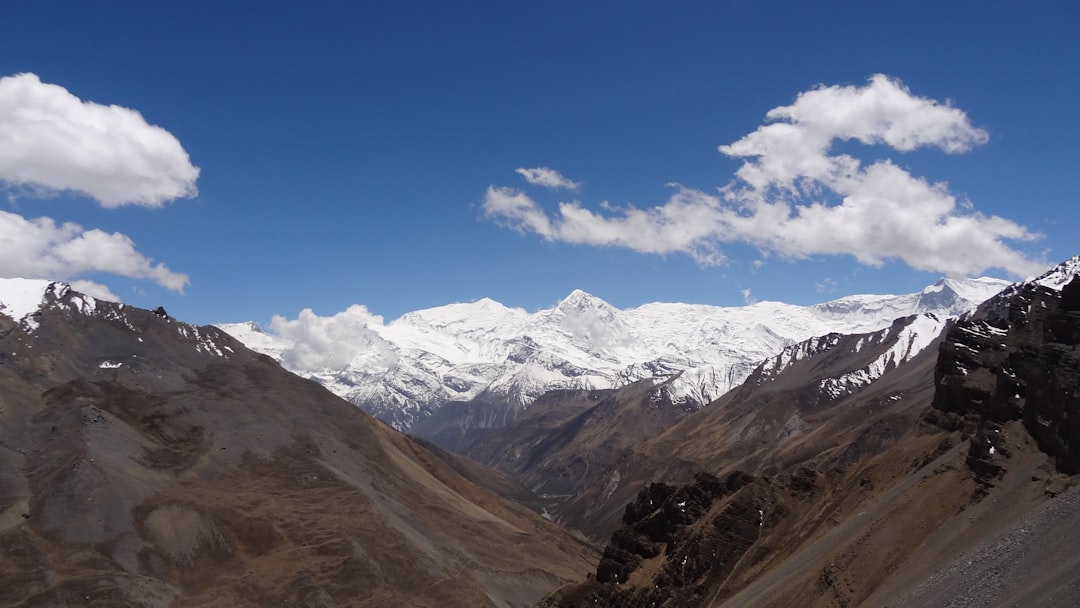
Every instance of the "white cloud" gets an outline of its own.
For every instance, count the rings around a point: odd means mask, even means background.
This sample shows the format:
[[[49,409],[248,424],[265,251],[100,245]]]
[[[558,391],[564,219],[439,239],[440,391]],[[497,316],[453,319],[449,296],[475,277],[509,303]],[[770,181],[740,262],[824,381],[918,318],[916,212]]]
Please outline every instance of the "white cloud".
[[[752,296],[752,291],[748,288],[743,288],[741,292],[743,299],[746,305],[751,305],[757,302],[757,299]]]
[[[113,293],[108,287],[102,284],[87,280],[76,280],[69,282],[73,289],[80,292],[94,297],[98,299],[116,302],[120,302],[120,298]]]
[[[558,172],[552,169],[544,167],[536,168],[518,168],[514,171],[523,176],[528,183],[545,187],[551,189],[564,189],[574,191],[578,190],[581,184],[568,179],[563,176]]]
[[[74,223],[58,224],[50,218],[45,217],[29,220],[19,215],[0,211],[0,276],[53,279],[67,279],[84,273],[101,272],[139,279],[150,279],[171,290],[181,292],[190,281],[186,274],[173,272],[163,264],[153,264],[151,259],[138,252],[130,238],[122,233],[107,233],[98,229],[87,230]],[[106,287],[98,285],[106,291],[97,292],[109,295],[106,299],[117,299]],[[80,285],[93,287],[96,283],[86,282]]]
[[[163,128],[148,124],[138,111],[114,105],[103,105],[81,100],[61,86],[43,83],[35,74],[25,73],[0,79],[0,181],[36,193],[71,190],[89,195],[108,208],[129,204],[157,207],[172,199],[195,196],[199,169],[193,166],[177,138]]]
[[[682,196],[683,190],[663,206],[645,210],[629,207],[622,209],[612,208],[618,215],[613,217],[600,215],[582,207],[579,202],[559,203],[559,217],[551,221],[540,205],[523,193],[509,188],[489,187],[483,205],[485,215],[504,225],[522,232],[534,232],[547,240],[590,245],[626,247],[640,252],[661,254],[679,251],[691,254],[700,264],[713,265],[721,263],[725,259],[711,239],[717,228],[717,210],[699,200],[691,200]]]
[[[834,142],[848,140],[889,147],[901,153],[930,145],[949,153],[963,152],[988,140],[988,133],[971,125],[964,111],[910,93],[900,82],[876,74],[865,86],[823,86],[801,93],[792,105],[775,108],[766,114],[768,123],[719,151],[729,156],[746,159],[731,182],[714,194],[678,186],[666,203],[647,209],[602,206],[605,214],[590,211],[577,202],[561,203],[553,217],[525,194],[506,188],[489,187],[483,207],[486,216],[522,232],[535,232],[547,240],[602,246],[626,247],[644,253],[686,253],[702,264],[717,264],[726,260],[720,246],[726,243],[747,243],[783,259],[800,259],[815,255],[851,255],[864,264],[878,266],[889,260],[901,260],[913,268],[955,275],[975,275],[993,267],[1024,277],[1046,266],[1012,248],[1007,242],[1035,240],[1039,236],[1013,221],[976,212],[967,201],[958,202],[944,183],[930,183],[883,159],[866,164],[848,154],[829,154]]]
[[[317,315],[310,309],[303,309],[295,320],[289,320],[281,316],[274,316],[271,322],[271,329],[280,336],[291,341],[293,345],[283,353],[283,362],[287,368],[298,371],[309,371],[330,368],[341,368],[358,358],[363,358],[362,368],[371,372],[388,369],[398,360],[391,344],[380,337],[371,327],[383,325],[383,317],[371,314],[363,305],[353,305],[344,311],[332,316],[324,317]]]

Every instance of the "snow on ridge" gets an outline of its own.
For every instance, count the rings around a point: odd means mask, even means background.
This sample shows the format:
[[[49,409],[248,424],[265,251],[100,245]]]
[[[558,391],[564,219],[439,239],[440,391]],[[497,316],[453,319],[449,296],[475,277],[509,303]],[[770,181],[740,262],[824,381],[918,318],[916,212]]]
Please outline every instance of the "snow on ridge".
[[[916,317],[902,328],[894,338],[892,346],[868,364],[859,369],[844,374],[838,377],[822,379],[819,385],[822,390],[834,398],[844,394],[848,394],[873,382],[890,370],[914,357],[924,350],[939,336],[946,325],[946,321],[932,314],[923,314]],[[874,335],[878,344],[890,338],[891,330],[885,330]]]
[[[21,321],[38,310],[48,289],[52,282],[47,280],[15,278],[0,279],[0,313],[7,315],[16,321]]]
[[[261,326],[254,322],[224,323],[214,325],[239,341],[250,349],[269,356],[280,362],[285,349],[292,347],[292,342],[280,336],[272,335],[264,330]]]
[[[940,282],[946,285],[964,299],[970,301],[978,303],[990,298],[1009,286],[1012,282],[990,277],[980,277],[971,279],[944,279]]]
[[[644,379],[671,379],[665,389],[675,402],[691,400],[704,405],[744,381],[759,363],[790,346],[819,335],[866,333],[890,327],[895,319],[925,312],[935,313],[942,319],[973,309],[983,294],[990,295],[1008,283],[994,279],[944,280],[918,293],[895,296],[852,296],[809,307],[767,301],[737,308],[675,303],[651,303],[623,310],[578,289],[552,307],[532,313],[487,299],[414,311],[385,324],[376,316],[364,325],[390,348],[394,357],[377,361],[361,347],[344,367],[292,370],[322,383],[337,394],[368,409],[399,428],[406,429],[415,420],[447,402],[468,400],[484,394],[524,406],[548,390],[613,388]],[[286,362],[289,349],[302,346],[244,324],[218,325],[251,348]],[[894,361],[909,355],[893,353]]]
[[[1074,278],[1080,274],[1080,253],[1059,264],[1049,269],[1042,274],[1025,282],[1027,283],[1034,283],[1059,291]]]

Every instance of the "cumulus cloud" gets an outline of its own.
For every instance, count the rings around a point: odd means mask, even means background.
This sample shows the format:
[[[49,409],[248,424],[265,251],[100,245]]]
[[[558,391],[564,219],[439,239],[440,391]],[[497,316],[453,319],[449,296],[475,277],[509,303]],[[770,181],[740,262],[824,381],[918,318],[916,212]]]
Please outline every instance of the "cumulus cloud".
[[[665,203],[648,209],[601,205],[603,213],[590,210],[577,201],[559,203],[554,217],[526,194],[507,188],[489,187],[482,208],[488,217],[522,232],[533,232],[550,241],[623,247],[646,253],[686,253],[705,266],[726,261],[720,246],[727,243],[749,243],[764,253],[792,260],[817,255],[850,255],[865,265],[879,266],[888,260],[900,260],[915,269],[957,275],[974,275],[994,267],[1024,277],[1046,266],[1014,249],[1009,242],[1036,240],[1039,236],[1009,219],[981,214],[951,194],[946,183],[933,183],[912,175],[886,158],[866,164],[851,155],[831,152],[835,142],[848,140],[905,152],[931,146],[948,153],[962,153],[988,140],[988,133],[972,125],[964,111],[911,93],[901,82],[876,74],[864,86],[821,86],[799,94],[793,104],[768,111],[764,126],[719,150],[730,157],[744,159],[733,180],[714,194],[674,185],[675,192]]]
[[[373,328],[383,325],[383,317],[371,314],[363,305],[353,305],[344,311],[332,316],[324,317],[317,315],[310,309],[303,309],[294,321],[281,316],[274,316],[271,322],[271,330],[292,342],[292,346],[283,353],[283,364],[294,371],[306,371],[344,367],[358,358],[363,360],[362,368],[370,371],[387,370],[397,362],[397,356],[391,344],[380,337]]]
[[[30,220],[16,214],[0,211],[0,276],[54,279],[65,279],[86,273],[101,272],[139,279],[150,279],[168,289],[182,293],[184,288],[190,281],[186,274],[174,272],[161,263],[153,264],[152,260],[137,251],[132,240],[122,233],[107,233],[98,229],[87,230],[75,223],[57,224],[53,219],[45,217]]]
[[[44,83],[35,74],[25,73],[0,79],[0,182],[32,192],[75,191],[88,195],[109,208],[130,204],[157,208],[170,200],[197,195],[196,183],[199,173],[176,137],[161,127],[148,124],[138,111],[114,105],[103,105],[79,99],[61,86]]]
[[[536,168],[517,168],[516,172],[522,176],[528,183],[545,187],[551,189],[564,189],[574,191],[579,190],[581,183],[567,179],[558,172],[552,169],[544,167]]]

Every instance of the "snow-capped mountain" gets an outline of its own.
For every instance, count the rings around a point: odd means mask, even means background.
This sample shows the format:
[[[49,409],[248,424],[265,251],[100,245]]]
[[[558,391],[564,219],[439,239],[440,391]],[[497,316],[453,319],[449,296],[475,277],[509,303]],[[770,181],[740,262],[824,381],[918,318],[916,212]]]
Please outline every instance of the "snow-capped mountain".
[[[149,328],[141,312],[133,316],[129,313],[134,309],[123,304],[95,298],[77,291],[66,282],[16,278],[0,278],[0,331],[7,330],[5,316],[22,329],[27,338],[32,338],[40,326],[40,317],[47,308],[87,320],[94,319],[123,327],[126,331],[134,333],[138,342],[144,341],[141,335]],[[217,327],[209,326],[196,326],[173,319],[161,312],[155,312],[154,317],[178,335],[181,343],[186,343],[192,353],[227,358],[235,351],[229,344],[236,342]],[[122,349],[110,352],[104,344],[101,349],[110,355],[100,361],[99,367],[103,369],[115,369],[125,366],[140,367],[144,361],[137,360],[138,355]],[[33,349],[33,340],[25,340],[25,347]],[[6,357],[9,353],[0,353],[0,358]]]
[[[525,407],[549,389],[610,389],[648,378],[665,379],[669,399],[678,403],[702,406],[744,381],[760,362],[803,340],[832,333],[863,333],[887,328],[899,317],[929,313],[941,321],[970,310],[1006,286],[1006,281],[985,278],[964,280],[944,279],[915,294],[851,296],[811,307],[763,301],[739,308],[675,303],[654,303],[622,310],[578,289],[551,308],[532,313],[485,299],[412,312],[388,323],[370,314],[364,317],[363,346],[338,366],[303,366],[312,358],[299,356],[312,345],[267,333],[253,323],[218,325],[251,348],[276,358],[295,372],[315,380],[403,431],[447,403],[472,401],[501,402],[512,408]]]
[[[930,312],[897,319],[889,328],[861,334],[846,334],[834,333],[809,339],[784,348],[780,353],[763,361],[746,382],[760,384],[773,379],[797,364],[828,351],[843,351],[847,354],[862,354],[862,363],[852,369],[845,368],[840,374],[824,374],[816,380],[817,387],[824,398],[834,399],[852,393],[876,380],[889,371],[910,360],[924,350],[939,336],[946,325],[946,319]]]

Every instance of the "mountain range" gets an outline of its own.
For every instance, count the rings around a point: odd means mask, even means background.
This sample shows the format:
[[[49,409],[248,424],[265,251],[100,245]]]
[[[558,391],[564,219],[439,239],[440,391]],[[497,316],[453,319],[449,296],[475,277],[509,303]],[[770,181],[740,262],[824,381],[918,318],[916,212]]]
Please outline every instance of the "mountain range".
[[[931,314],[940,322],[968,311],[1010,283],[995,279],[943,279],[917,293],[901,295],[859,295],[806,307],[766,301],[736,308],[674,303],[653,303],[622,311],[578,289],[551,308],[529,313],[488,299],[416,311],[384,324],[380,317],[369,318],[356,354],[332,367],[311,366],[312,359],[302,356],[307,345],[270,333],[252,322],[217,325],[251,348],[275,358],[296,373],[315,381],[398,429],[451,444],[470,429],[503,426],[548,390],[596,390],[622,387],[641,380],[663,380],[667,400],[686,408],[700,408],[741,383],[762,360],[808,338],[834,333],[849,334],[883,329],[902,316]],[[459,434],[447,437],[448,428],[459,428]]]
[[[350,332],[360,341],[302,378],[279,365],[327,361],[305,343],[231,325],[267,357],[216,327],[188,325],[166,314],[93,299],[57,282],[0,279],[0,607],[15,606],[540,606],[544,608],[738,606],[1061,606],[1080,598],[1080,333],[1080,262],[1078,255],[1032,281],[948,280],[906,296],[857,296],[808,307],[763,303],[730,309],[657,303],[622,311],[580,291],[536,314],[485,301],[418,311],[386,324],[374,318]],[[389,421],[457,452],[399,433],[325,388],[357,387],[381,373]],[[706,367],[732,384],[700,382]]]

